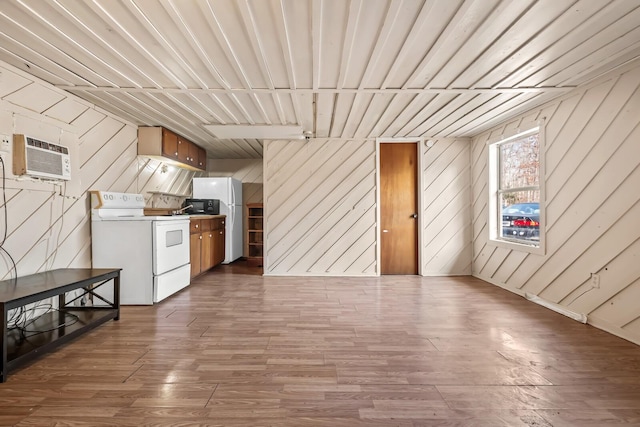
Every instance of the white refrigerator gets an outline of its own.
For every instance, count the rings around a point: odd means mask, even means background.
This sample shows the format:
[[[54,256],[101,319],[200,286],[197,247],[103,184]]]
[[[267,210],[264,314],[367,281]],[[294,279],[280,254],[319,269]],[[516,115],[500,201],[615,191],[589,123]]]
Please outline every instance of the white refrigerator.
[[[243,220],[242,197],[242,185],[241,181],[228,177],[208,177],[204,178],[194,178],[192,183],[193,191],[193,198],[200,199],[216,199],[220,200],[220,215],[226,215],[225,227],[225,258],[223,263],[227,264],[243,256]]]

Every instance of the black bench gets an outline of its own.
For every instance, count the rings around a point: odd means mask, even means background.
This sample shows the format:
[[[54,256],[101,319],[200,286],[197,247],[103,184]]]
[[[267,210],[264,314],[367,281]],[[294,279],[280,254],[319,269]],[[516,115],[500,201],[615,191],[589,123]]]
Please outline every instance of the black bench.
[[[120,290],[120,269],[61,269],[20,277],[10,280],[0,281],[0,310],[3,314],[0,329],[1,350],[0,371],[0,382],[6,381],[8,373],[11,369],[55,348],[111,319],[118,320],[120,308],[119,296]],[[9,327],[8,311],[55,296],[58,296],[58,308],[50,310],[31,321],[27,327]],[[111,283],[113,287],[112,302],[94,290]],[[92,295],[94,303],[99,303],[104,305],[79,306],[71,305],[87,295]],[[66,293],[81,288],[81,294],[67,302]]]

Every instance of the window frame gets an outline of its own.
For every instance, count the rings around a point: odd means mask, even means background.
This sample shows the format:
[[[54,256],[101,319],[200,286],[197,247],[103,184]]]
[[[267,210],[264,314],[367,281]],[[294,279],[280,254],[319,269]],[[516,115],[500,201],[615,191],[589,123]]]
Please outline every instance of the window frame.
[[[489,190],[488,213],[489,244],[499,247],[541,255],[545,254],[546,217],[545,212],[545,170],[544,166],[545,152],[545,141],[544,123],[540,121],[522,125],[518,128],[497,138],[491,139],[487,142],[489,155],[488,166],[488,186]],[[501,193],[510,192],[521,190],[529,190],[533,187],[522,187],[500,190],[501,169],[500,150],[501,145],[536,133],[538,134],[539,152],[539,177],[538,188],[540,195],[539,205],[540,212],[539,243],[537,247],[504,239],[501,235],[501,224],[502,220],[500,207]]]

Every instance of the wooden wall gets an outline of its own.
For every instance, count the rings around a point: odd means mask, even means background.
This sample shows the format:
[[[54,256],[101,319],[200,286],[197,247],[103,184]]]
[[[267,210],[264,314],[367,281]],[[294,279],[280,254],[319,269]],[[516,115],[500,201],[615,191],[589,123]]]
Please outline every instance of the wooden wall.
[[[208,171],[207,176],[216,177],[222,176],[235,178],[243,183],[243,203],[258,203],[263,201],[263,159],[209,159],[207,169]]]
[[[283,141],[267,141],[265,145],[264,163],[265,225],[265,274],[292,275],[329,275],[356,276],[376,274],[376,210],[375,142],[370,140],[352,141],[313,139],[308,142],[303,140]]]
[[[317,139],[309,141],[268,141],[265,146],[266,245],[267,257],[265,274],[294,275],[377,275],[376,249],[377,239],[376,216],[376,142],[370,139],[348,140]],[[470,153],[470,140],[442,139],[434,142],[432,146],[421,145],[422,185],[422,275],[456,275],[471,274]]]
[[[67,145],[71,150],[72,180],[66,183],[39,180],[13,176],[11,153],[0,153],[6,165],[7,237],[4,247],[16,261],[18,276],[55,268],[72,267],[91,267],[90,217],[87,190],[103,190],[144,193],[149,206],[157,201],[147,192],[156,191],[189,195],[193,172],[171,167],[165,173],[161,173],[161,162],[137,156],[137,127],[65,92],[57,89],[4,63],[0,63],[0,134],[11,136],[15,133],[22,133],[51,142]],[[0,260],[0,278],[5,279],[13,276],[8,258],[4,255]],[[4,217],[0,223],[4,234]],[[0,217],[5,215],[4,210],[0,210]]]
[[[422,218],[423,230],[421,238],[422,275],[432,276],[453,275],[467,275],[471,273],[471,215],[470,204],[471,196],[470,163],[470,141],[466,139],[443,139],[429,141],[430,147],[423,145],[422,170]]]
[[[590,323],[640,344],[640,172],[640,63],[636,61],[608,76],[528,113],[510,120],[504,124],[474,139],[472,151],[473,203],[473,275],[521,294],[530,293],[579,313],[587,314]],[[488,242],[487,215],[487,141],[522,123],[545,118],[546,144],[545,162],[546,204],[546,254],[542,256],[493,246]],[[590,279],[590,273],[600,274],[600,287],[595,287]]]

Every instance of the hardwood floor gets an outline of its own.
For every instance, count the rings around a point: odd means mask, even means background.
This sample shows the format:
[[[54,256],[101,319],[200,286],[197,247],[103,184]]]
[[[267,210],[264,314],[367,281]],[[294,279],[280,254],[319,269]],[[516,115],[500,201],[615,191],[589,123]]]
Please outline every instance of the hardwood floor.
[[[240,265],[219,267],[197,279],[189,288],[153,307],[123,307],[120,322],[110,322],[54,352],[9,375],[8,381],[0,386],[0,425],[39,426],[349,426],[599,426],[640,425],[640,347],[545,309],[474,278],[423,278],[415,276],[386,276],[378,278],[265,278]]]

